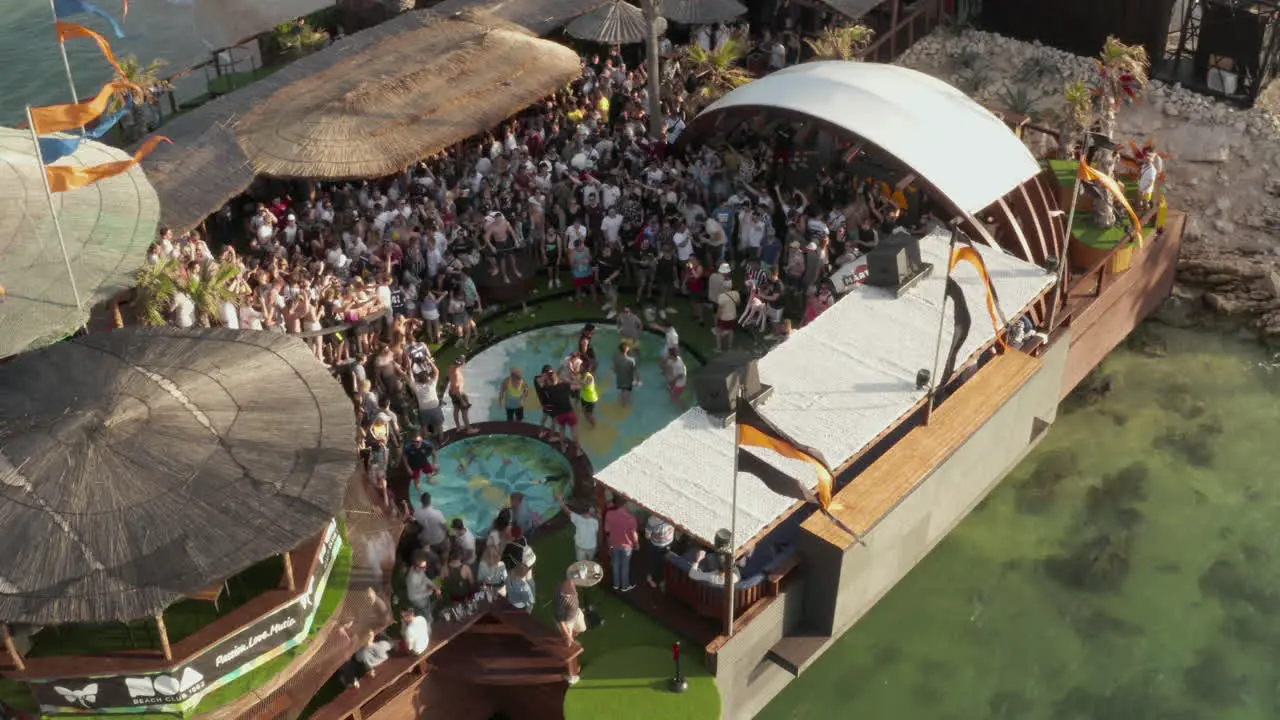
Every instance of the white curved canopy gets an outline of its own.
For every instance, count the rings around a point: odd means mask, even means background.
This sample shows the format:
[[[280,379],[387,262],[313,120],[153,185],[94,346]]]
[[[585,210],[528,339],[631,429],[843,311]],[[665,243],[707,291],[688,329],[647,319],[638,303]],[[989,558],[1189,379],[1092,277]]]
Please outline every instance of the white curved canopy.
[[[859,136],[889,152],[929,182],[962,211],[978,213],[1042,170],[1030,152],[1000,119],[954,87],[925,74],[899,66],[858,62],[831,61],[800,64],[774,73],[736,89],[706,109],[694,123],[733,108],[770,107],[800,113],[828,122]]]

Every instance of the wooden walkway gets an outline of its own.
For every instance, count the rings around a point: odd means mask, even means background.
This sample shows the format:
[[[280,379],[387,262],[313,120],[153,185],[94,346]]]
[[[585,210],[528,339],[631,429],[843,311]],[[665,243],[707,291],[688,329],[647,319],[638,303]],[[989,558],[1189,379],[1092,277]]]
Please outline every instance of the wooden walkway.
[[[832,515],[860,536],[867,533],[962,445],[1039,370],[1041,361],[1017,350],[1009,350],[993,359],[935,410],[929,425],[916,427],[835,496],[830,510]],[[803,523],[803,529],[844,550],[856,542],[847,532],[821,513],[815,513]]]

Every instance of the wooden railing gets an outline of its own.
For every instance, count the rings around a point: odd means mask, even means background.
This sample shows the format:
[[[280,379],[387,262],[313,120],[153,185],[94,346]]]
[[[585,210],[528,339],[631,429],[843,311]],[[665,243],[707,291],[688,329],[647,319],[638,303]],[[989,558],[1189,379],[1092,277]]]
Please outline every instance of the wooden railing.
[[[935,29],[940,22],[943,12],[943,0],[918,0],[914,7],[905,14],[901,14],[900,4],[894,5],[894,17],[888,30],[879,34],[876,40],[861,53],[860,59],[869,62],[888,63],[892,62],[913,45],[916,40],[926,36]]]

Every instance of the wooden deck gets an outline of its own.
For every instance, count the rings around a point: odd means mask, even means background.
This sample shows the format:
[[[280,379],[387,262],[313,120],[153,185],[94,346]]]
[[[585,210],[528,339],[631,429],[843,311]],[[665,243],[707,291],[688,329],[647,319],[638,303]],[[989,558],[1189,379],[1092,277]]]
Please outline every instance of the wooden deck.
[[[860,536],[868,532],[948,458],[1029,380],[1040,367],[1042,361],[1018,351],[1010,350],[993,359],[934,411],[930,425],[916,427],[859,476],[836,495],[830,509],[832,515]],[[856,542],[847,532],[821,513],[816,513],[802,524],[805,530],[833,545],[845,550]]]

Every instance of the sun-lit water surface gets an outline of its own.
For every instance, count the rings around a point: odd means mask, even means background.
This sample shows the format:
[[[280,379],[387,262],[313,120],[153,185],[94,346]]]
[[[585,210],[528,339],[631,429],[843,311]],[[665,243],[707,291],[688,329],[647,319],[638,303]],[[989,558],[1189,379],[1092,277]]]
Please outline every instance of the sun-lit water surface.
[[[1066,409],[1040,447],[965,521],[819,661],[790,686],[759,716],[768,720],[849,717],[1037,720],[1260,720],[1280,717],[1280,540],[1274,525],[1280,516],[1280,451],[1280,372],[1265,371],[1258,348],[1215,336],[1155,327],[1156,343],[1168,350],[1163,358],[1130,349],[1116,351],[1102,367],[1114,380],[1114,391],[1094,404]]]

